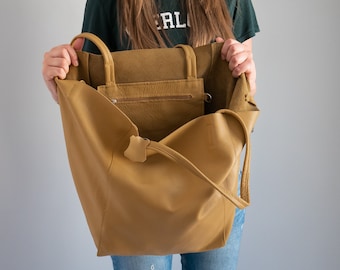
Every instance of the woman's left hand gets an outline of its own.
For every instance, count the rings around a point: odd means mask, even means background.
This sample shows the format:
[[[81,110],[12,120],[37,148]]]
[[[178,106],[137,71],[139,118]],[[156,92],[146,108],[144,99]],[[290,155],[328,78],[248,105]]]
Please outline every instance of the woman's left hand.
[[[253,40],[249,39],[242,43],[238,42],[239,41],[233,39],[229,39],[225,41],[222,38],[218,37],[215,42],[224,43],[221,52],[222,59],[227,61],[229,64],[229,68],[232,72],[232,76],[238,78],[242,73],[246,73],[245,74],[250,86],[250,94],[253,96],[256,92],[256,70],[255,63],[253,59],[252,48],[252,41]]]

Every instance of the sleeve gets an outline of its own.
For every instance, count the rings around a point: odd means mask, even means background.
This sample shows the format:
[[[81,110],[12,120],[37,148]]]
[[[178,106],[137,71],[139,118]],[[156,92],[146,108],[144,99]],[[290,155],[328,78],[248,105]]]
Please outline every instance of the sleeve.
[[[112,24],[116,19],[111,17],[116,15],[113,12],[113,1],[91,0],[87,0],[84,15],[82,28],[82,32],[89,32],[95,34],[105,42],[111,51],[115,51],[114,44],[114,37],[112,34],[114,28]],[[85,51],[93,53],[99,53],[98,48],[90,41],[86,40],[83,49]]]
[[[233,23],[233,30],[235,37],[239,42],[243,42],[248,39],[254,37],[256,33],[260,31],[255,12],[253,5],[251,0],[227,0],[229,10]]]

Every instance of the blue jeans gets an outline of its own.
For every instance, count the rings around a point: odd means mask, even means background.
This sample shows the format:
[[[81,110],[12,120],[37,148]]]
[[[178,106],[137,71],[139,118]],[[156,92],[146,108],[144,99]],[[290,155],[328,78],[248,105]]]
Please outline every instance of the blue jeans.
[[[236,270],[237,265],[241,238],[245,215],[245,210],[239,210],[237,207],[232,230],[225,246],[221,248],[209,251],[198,253],[181,254],[182,270]],[[172,266],[172,255],[165,256],[111,256],[114,270],[171,270]]]

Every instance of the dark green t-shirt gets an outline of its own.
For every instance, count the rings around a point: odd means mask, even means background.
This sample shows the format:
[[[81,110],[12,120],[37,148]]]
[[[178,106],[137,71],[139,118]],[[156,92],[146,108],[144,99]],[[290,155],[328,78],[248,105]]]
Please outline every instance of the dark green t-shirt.
[[[116,4],[116,0],[87,0],[85,11],[82,31],[94,33],[104,41],[111,51],[124,50],[129,49],[127,40],[120,42],[119,25]],[[181,9],[180,1],[168,0],[158,0],[159,8],[159,15],[162,19],[164,29],[172,45],[181,44],[186,44],[189,30],[186,14]],[[235,37],[238,41],[242,42],[254,36],[259,29],[254,9],[251,0],[226,0],[233,23],[233,30]],[[98,49],[90,42],[86,42],[83,49],[90,52],[98,53]]]

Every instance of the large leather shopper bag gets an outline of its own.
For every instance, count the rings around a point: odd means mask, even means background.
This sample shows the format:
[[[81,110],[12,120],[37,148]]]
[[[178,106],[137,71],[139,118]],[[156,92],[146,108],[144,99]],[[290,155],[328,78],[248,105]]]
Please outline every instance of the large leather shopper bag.
[[[244,75],[236,79],[232,77],[226,62],[221,60],[221,44],[212,44],[194,49],[185,45],[172,48],[110,52],[102,41],[92,34],[82,33],[74,38],[84,37],[96,44],[100,51],[100,55],[78,51],[79,67],[72,67],[65,80],[56,79],[63,125],[70,166],[79,197],[99,255],[157,255],[206,251],[224,246],[231,230],[236,207],[243,208],[249,205],[249,189],[250,137],[259,111],[249,93],[249,85]],[[240,192],[238,196],[239,171],[242,170]]]

